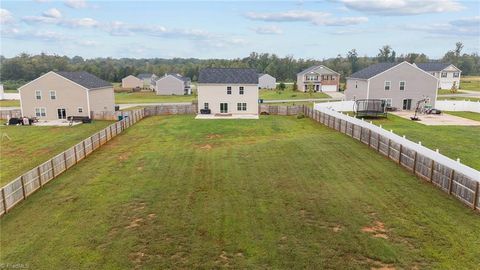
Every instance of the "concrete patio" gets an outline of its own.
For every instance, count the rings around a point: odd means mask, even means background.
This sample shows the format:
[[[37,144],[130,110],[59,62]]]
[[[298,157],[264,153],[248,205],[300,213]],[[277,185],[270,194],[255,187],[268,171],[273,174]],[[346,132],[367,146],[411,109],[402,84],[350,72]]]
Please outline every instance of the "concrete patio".
[[[434,125],[441,126],[449,125],[466,126],[480,126],[480,122],[469,119],[456,116],[445,113],[440,114],[442,115],[437,115],[417,114],[420,120],[421,121],[415,121],[418,123],[431,126],[436,126]],[[410,117],[414,115],[414,111],[396,111],[391,113],[406,119],[410,120]]]

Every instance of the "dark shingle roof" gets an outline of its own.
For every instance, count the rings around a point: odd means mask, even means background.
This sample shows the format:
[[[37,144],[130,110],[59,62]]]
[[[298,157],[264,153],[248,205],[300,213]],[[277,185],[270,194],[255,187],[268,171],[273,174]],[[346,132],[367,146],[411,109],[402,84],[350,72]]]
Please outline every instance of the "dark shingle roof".
[[[205,68],[200,71],[199,76],[198,83],[222,83],[243,84],[258,84],[258,74],[255,69],[247,68]]]
[[[94,75],[84,71],[71,72],[61,71],[59,72],[54,72],[61,76],[78,84],[88,89],[92,89],[106,87],[110,87],[113,85],[112,84],[106,81],[99,78]]]
[[[143,80],[143,79],[150,78],[155,74],[147,73],[140,73],[142,74],[138,74],[136,77]]]
[[[340,74],[339,73],[323,65],[315,65],[317,66],[313,66],[306,69],[296,74],[299,75],[305,74],[320,68],[325,68],[323,69],[329,70],[336,74]]]
[[[168,73],[164,76],[166,76],[170,75],[176,78],[185,82],[191,81],[190,80],[190,78],[182,76],[182,75],[174,73]]]
[[[420,63],[416,64],[417,66],[418,67],[423,70],[428,72],[431,71],[441,71],[447,67],[451,65],[450,64],[438,62],[430,62],[428,63]]]
[[[379,63],[367,67],[354,73],[348,78],[367,79],[368,79],[395,66],[401,63]]]

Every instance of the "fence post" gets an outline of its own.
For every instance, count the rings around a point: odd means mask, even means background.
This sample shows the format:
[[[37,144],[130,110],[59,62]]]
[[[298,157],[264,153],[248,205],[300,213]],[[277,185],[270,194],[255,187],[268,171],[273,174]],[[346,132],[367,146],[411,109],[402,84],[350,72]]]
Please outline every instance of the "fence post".
[[[348,126],[348,122],[349,121],[345,120],[345,134],[347,134]]]
[[[415,150],[413,165],[413,172],[416,176],[416,169],[417,157],[417,153]]]
[[[3,205],[4,209],[4,210],[5,215],[8,211],[6,201],[5,191],[3,187],[1,192],[2,194]]]
[[[379,146],[380,148],[380,135],[381,134],[377,133],[377,151],[379,152],[380,151]]]
[[[369,128],[369,136],[368,145],[370,148],[371,144],[371,131]]]
[[[452,169],[450,174],[449,181],[449,188],[448,193],[451,194],[452,192],[453,185],[453,181],[455,173],[456,172]]]
[[[402,155],[402,151],[403,145],[400,143],[399,153],[398,164],[401,164]]]
[[[358,126],[360,127],[360,132],[359,139],[361,143],[362,141],[362,133],[363,127],[362,126]]]
[[[84,158],[86,157],[86,147],[85,140],[82,141],[83,146]]]
[[[113,136],[112,125],[109,126],[110,132],[110,140]]]
[[[391,144],[391,139],[389,138],[388,142],[387,157],[390,158]]]
[[[52,176],[53,174],[52,180],[55,176],[55,172],[53,158],[49,161],[51,161],[50,164],[51,162]]]
[[[92,153],[96,148],[94,148],[93,137],[94,136],[90,136],[90,141],[92,149]],[[98,141],[100,141],[99,136],[98,137]]]
[[[76,146],[78,145],[74,145],[73,149],[74,149],[75,164],[79,163],[78,162],[77,153]]]
[[[434,161],[432,158],[431,163],[431,169],[429,179],[431,183],[433,181],[434,167]]]
[[[66,151],[63,152],[64,159],[65,171],[67,168],[67,162]]]
[[[25,186],[23,174],[20,178],[22,187],[23,198],[24,200],[26,199],[26,195]]]
[[[473,207],[474,210],[477,209],[478,200],[479,194],[479,189],[480,183],[478,182],[476,182],[476,186],[474,194]]]
[[[37,172],[39,180],[40,187],[43,187],[43,184],[41,180],[42,176],[40,166],[37,167]]]

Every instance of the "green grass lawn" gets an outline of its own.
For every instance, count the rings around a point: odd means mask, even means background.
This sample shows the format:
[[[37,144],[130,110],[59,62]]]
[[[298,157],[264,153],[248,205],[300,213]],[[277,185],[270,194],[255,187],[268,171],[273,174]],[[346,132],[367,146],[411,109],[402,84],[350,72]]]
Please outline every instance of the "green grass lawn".
[[[320,98],[329,98],[331,97],[326,94],[321,92],[316,92],[311,94],[298,91],[294,91],[290,88],[292,87],[287,87],[284,91],[280,91],[272,90],[261,89],[259,92],[259,97],[260,99],[269,100],[278,100],[299,99]]]
[[[0,100],[0,107],[20,107],[20,101],[18,100]]]
[[[460,90],[459,89],[456,93],[452,93],[451,90],[447,89],[438,89],[438,95],[456,94],[462,94],[466,93],[464,92]]]
[[[190,102],[196,99],[196,97],[192,95],[173,95],[167,96],[161,95],[157,95],[153,92],[134,92],[132,93],[115,93],[115,100],[116,104],[121,104],[144,103],[167,103],[186,102]]]
[[[83,124],[71,127],[48,127],[26,126],[0,126],[1,141],[0,144],[0,185],[5,184],[36,166],[58,154],[84,139],[90,136],[113,122],[109,121],[94,121],[90,124]]]
[[[480,91],[480,76],[462,76],[461,78],[460,85],[460,89],[465,90],[476,91]]]
[[[441,153],[453,159],[460,158],[461,162],[480,171],[480,151],[477,150],[480,143],[480,126],[428,126],[412,121],[390,114],[387,119],[377,120],[373,121],[376,125],[380,124],[387,130],[393,129],[394,133],[401,135],[405,135],[409,139],[416,142],[421,141],[423,145],[432,149],[440,149]]]
[[[438,100],[459,100],[476,101],[480,101],[480,98],[464,97],[446,97],[438,96]]]
[[[480,113],[471,112],[457,111],[445,111],[445,113],[461,117],[471,119],[471,120],[480,121]]]
[[[374,267],[390,266],[399,269],[476,269],[480,263],[480,216],[455,199],[417,178],[361,143],[311,120],[269,115],[258,120],[240,120],[198,121],[191,116],[148,117],[117,137],[29,198],[1,219],[0,259],[2,263],[25,263],[32,269],[170,269],[219,268],[252,269],[264,268],[275,269],[367,269]]]

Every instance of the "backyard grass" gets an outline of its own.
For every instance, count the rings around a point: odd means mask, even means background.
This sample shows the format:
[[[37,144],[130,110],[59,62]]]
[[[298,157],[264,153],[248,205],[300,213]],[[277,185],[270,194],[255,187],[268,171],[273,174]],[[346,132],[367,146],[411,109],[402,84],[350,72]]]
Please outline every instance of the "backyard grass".
[[[0,144],[0,185],[6,184],[23,173],[49,159],[55,155],[63,151],[112,123],[111,121],[94,121],[90,124],[83,124],[71,127],[48,127],[26,126],[0,126],[1,141]]]
[[[480,121],[480,113],[471,112],[457,111],[445,111],[445,113],[461,117],[477,121]],[[480,134],[478,134],[479,135],[480,137]]]
[[[20,107],[20,101],[18,100],[0,100],[0,107]]]
[[[373,121],[376,125],[381,124],[383,128],[388,130],[392,129],[396,134],[405,135],[409,139],[416,142],[421,141],[423,145],[432,149],[440,149],[441,153],[453,159],[460,158],[463,163],[480,171],[480,151],[478,151],[480,144],[480,126],[428,126],[393,115],[389,114],[387,119],[375,120]],[[467,112],[463,115],[469,115]]]
[[[460,90],[456,90],[458,91],[456,93],[452,93],[451,90],[447,89],[438,89],[438,95],[456,94],[462,94],[466,93]]]
[[[145,103],[169,103],[186,102],[190,102],[196,99],[196,96],[190,95],[173,95],[167,96],[161,95],[157,95],[153,92],[135,92],[129,93],[124,92],[120,93],[115,93],[115,104],[122,104]]]
[[[480,101],[480,98],[466,97],[446,97],[438,96],[438,100],[460,100],[464,101],[462,100],[471,101]]]
[[[399,269],[476,269],[480,263],[480,216],[455,199],[415,177],[359,142],[307,119],[267,115],[259,120],[235,120],[199,121],[190,116],[148,117],[130,128],[25,201],[1,219],[0,259],[2,263],[23,263],[34,269],[196,269],[232,268],[237,269],[368,269],[372,267],[395,267]]]
[[[480,91],[480,76],[462,76],[461,78],[460,85],[460,89],[465,90],[476,91]]]
[[[280,100],[299,99],[322,98],[330,98],[330,96],[324,93],[320,92],[311,93],[306,93],[298,91],[294,91],[290,88],[292,87],[286,87],[288,88],[282,91],[271,90],[261,89],[259,92],[259,97],[260,99],[269,100]]]

